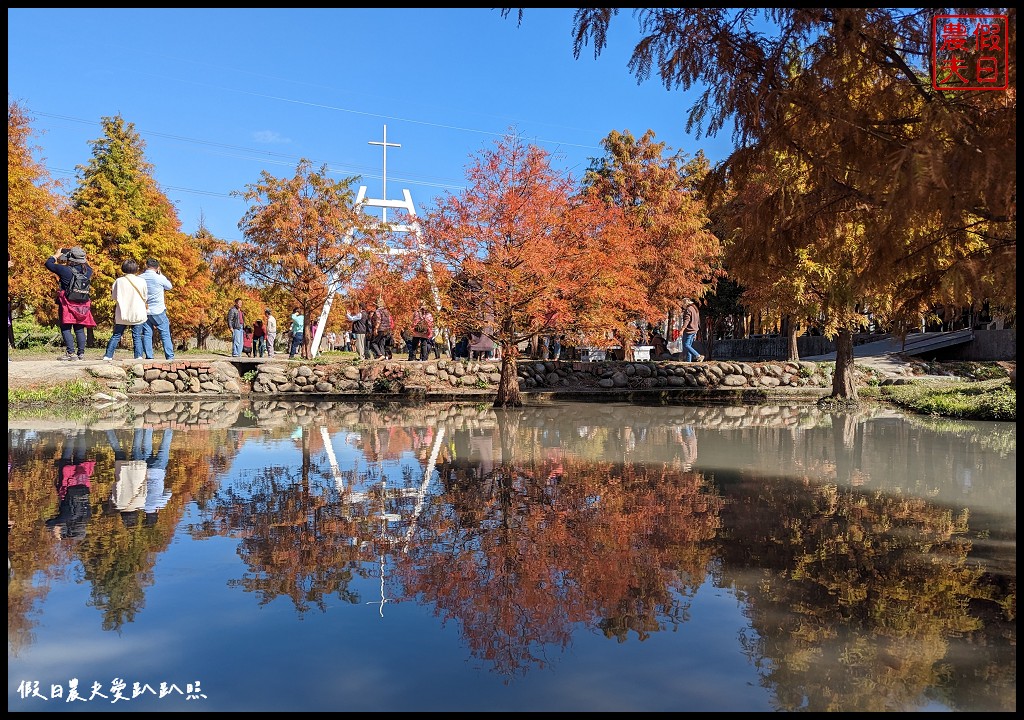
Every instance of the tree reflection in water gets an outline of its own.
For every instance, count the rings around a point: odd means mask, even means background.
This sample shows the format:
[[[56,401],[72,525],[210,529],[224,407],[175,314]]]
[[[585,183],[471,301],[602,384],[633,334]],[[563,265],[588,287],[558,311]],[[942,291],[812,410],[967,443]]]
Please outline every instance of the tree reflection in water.
[[[346,604],[403,602],[428,605],[443,623],[456,623],[470,654],[507,679],[547,666],[585,626],[624,644],[687,624],[692,600],[708,581],[735,594],[750,624],[740,642],[778,710],[916,710],[935,697],[949,706],[1005,711],[1015,704],[1015,551],[1015,522],[999,515],[1007,501],[1005,484],[979,482],[986,471],[1015,476],[1015,428],[966,424],[937,433],[878,410],[834,415],[812,408],[658,408],[575,405],[499,410],[461,405],[392,406],[263,402],[232,410],[180,402],[173,417],[138,410],[147,425],[177,427],[165,484],[174,492],[152,526],[125,527],[105,501],[114,482],[112,452],[98,429],[86,431],[95,465],[89,534],[72,545],[46,532],[44,520],[54,514],[53,472],[65,435],[9,428],[10,557],[16,573],[9,585],[9,646],[15,654],[32,643],[33,612],[47,592],[33,577],[60,577],[77,560],[106,630],[118,630],[143,611],[156,560],[167,548],[189,504],[197,508],[187,533],[193,538],[236,538],[244,572],[228,584],[256,596],[259,606],[287,597],[299,614]],[[270,461],[257,467],[234,467],[249,443],[270,447]],[[380,598],[367,598],[362,580],[379,580]]]

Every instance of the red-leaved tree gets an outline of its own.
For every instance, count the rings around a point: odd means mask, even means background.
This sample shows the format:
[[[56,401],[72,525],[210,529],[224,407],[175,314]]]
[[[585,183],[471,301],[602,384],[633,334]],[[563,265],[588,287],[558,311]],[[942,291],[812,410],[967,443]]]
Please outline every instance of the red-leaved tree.
[[[647,314],[646,293],[640,284],[631,234],[620,209],[603,202],[591,191],[580,191],[570,176],[562,176],[551,167],[549,153],[509,133],[490,150],[481,152],[467,169],[468,187],[457,195],[443,196],[435,210],[422,220],[422,241],[433,262],[446,269],[453,281],[443,286],[443,319],[452,329],[483,328],[501,349],[501,376],[494,405],[498,407],[521,406],[517,374],[519,345],[539,333],[567,332],[584,341],[599,341],[612,331],[624,331],[633,318]]]

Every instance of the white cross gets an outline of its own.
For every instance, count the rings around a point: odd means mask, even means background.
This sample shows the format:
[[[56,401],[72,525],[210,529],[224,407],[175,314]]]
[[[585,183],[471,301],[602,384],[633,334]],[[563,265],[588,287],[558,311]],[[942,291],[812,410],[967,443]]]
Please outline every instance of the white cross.
[[[377,145],[381,145],[383,148],[383,175],[382,173],[383,185],[382,200],[387,200],[386,179],[386,157],[387,147],[401,147],[401,144],[389,143],[387,141],[386,124],[383,127],[383,142],[369,141],[368,144]],[[386,224],[386,208],[382,208],[382,219]]]

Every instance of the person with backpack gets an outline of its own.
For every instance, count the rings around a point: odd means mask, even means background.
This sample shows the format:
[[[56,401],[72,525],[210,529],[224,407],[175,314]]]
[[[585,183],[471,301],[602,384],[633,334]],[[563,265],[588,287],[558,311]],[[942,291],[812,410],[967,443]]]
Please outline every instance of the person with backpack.
[[[371,345],[371,351],[376,358],[382,357],[388,360],[393,359],[393,319],[382,297],[378,302],[378,306],[372,317],[372,323],[373,341]]]
[[[143,325],[147,320],[147,288],[144,280],[138,275],[139,265],[135,260],[129,258],[123,262],[121,268],[124,275],[113,282],[111,296],[115,303],[114,329],[103,358],[104,361],[113,361],[115,351],[119,344],[127,327],[131,327],[134,358],[144,358],[143,339]]]
[[[91,280],[93,276],[93,269],[88,265],[85,250],[78,246],[68,249],[61,249],[45,261],[45,267],[59,277],[59,288],[57,293],[58,317],[66,352],[59,360],[84,360],[86,343],[85,327],[96,327],[91,311]]]
[[[91,504],[90,499],[91,481],[95,470],[96,460],[87,460],[88,441],[83,430],[69,432],[64,444],[61,456],[57,461],[56,487],[58,502],[58,514],[44,522],[57,539],[82,540],[86,535],[87,524],[91,516]]]

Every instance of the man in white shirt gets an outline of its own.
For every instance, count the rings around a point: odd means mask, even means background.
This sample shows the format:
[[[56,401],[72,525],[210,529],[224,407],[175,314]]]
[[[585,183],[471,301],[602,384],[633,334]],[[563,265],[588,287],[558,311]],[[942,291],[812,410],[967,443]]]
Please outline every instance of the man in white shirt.
[[[166,360],[174,360],[174,346],[171,337],[169,321],[164,300],[164,291],[174,288],[171,283],[161,272],[159,261],[154,258],[150,258],[146,262],[147,269],[141,276],[146,282],[148,292],[147,297],[147,320],[143,327],[142,340],[146,359],[153,359],[153,335],[154,329],[159,332]]]

